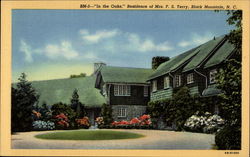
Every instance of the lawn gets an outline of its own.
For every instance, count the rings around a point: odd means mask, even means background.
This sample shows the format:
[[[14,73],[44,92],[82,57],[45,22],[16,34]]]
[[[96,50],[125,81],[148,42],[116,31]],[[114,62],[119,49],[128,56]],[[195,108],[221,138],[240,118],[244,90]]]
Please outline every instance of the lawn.
[[[43,139],[58,140],[106,140],[131,139],[143,137],[145,136],[141,134],[127,132],[119,131],[100,130],[76,130],[74,131],[55,132],[53,133],[41,134],[34,136],[37,138]]]

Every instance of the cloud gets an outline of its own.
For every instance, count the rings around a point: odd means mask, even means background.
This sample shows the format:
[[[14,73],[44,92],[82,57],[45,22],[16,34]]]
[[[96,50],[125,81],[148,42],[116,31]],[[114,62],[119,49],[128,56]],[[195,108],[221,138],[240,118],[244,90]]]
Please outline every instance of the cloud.
[[[82,37],[83,41],[87,42],[88,43],[97,43],[104,39],[112,38],[119,34],[119,31],[117,29],[111,30],[99,30],[92,34],[90,34],[88,30],[84,29],[82,29],[81,31],[80,29],[80,34]]]
[[[21,39],[20,46],[19,50],[25,54],[25,61],[30,63],[33,62],[32,54],[32,50],[31,46],[27,44],[24,40],[22,40]]]
[[[200,35],[196,33],[192,33],[189,40],[184,40],[180,41],[177,45],[180,47],[184,47],[195,46],[202,44],[212,39],[215,36],[212,33],[208,32],[202,35]]]
[[[167,51],[175,49],[170,45],[170,43],[166,41],[165,41],[161,43],[156,44],[152,39],[146,39],[144,40],[140,38],[137,34],[133,33],[129,33],[128,36],[128,38],[129,44],[125,46],[130,47],[131,47],[132,44],[134,49],[133,51],[145,52],[154,51]]]
[[[79,54],[72,46],[71,42],[67,41],[61,41],[61,43],[59,44],[49,44],[45,47],[44,51],[46,56],[51,59],[57,59],[58,57],[62,57],[69,60],[72,59],[77,58]]]

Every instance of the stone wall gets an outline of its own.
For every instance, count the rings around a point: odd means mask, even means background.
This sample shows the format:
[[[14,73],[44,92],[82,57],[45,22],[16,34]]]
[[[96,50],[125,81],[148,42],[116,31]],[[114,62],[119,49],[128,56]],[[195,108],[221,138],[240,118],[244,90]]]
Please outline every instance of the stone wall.
[[[114,121],[129,120],[130,120],[135,117],[138,117],[142,115],[146,112],[146,106],[140,105],[112,105],[112,110],[113,110],[112,114],[114,119]],[[119,108],[126,108],[126,117],[118,117]]]
[[[172,97],[173,89],[171,88],[167,89],[165,89],[159,90],[155,92],[152,92],[151,95],[150,101],[154,101],[164,99],[171,98]]]

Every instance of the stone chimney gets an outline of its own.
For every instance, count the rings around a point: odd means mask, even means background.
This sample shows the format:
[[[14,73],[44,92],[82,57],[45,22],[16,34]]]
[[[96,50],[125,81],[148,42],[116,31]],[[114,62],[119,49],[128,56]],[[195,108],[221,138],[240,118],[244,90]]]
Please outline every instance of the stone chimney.
[[[94,71],[93,75],[95,75],[100,71],[103,66],[106,66],[106,63],[100,62],[96,63],[94,63]]]

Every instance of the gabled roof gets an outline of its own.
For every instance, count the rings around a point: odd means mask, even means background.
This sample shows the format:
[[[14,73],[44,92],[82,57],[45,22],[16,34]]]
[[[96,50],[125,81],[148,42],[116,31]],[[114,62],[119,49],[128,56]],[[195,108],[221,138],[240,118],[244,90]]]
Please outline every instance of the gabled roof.
[[[190,59],[196,55],[199,51],[199,47],[195,47],[197,48],[194,48],[188,51],[181,54],[170,59],[170,60],[163,63],[155,70],[153,74],[149,76],[148,80],[150,80],[163,75],[177,69],[177,68]]]
[[[230,43],[228,42],[230,41],[226,41],[217,51],[206,63],[204,66],[204,68],[208,68],[212,66],[216,65],[224,61],[232,54],[235,49],[234,45]]]
[[[199,47],[199,53],[193,58],[192,59],[183,69],[183,73],[184,72],[195,69],[196,68],[205,60],[203,59],[206,59],[216,47],[220,43],[224,41],[225,36],[221,36],[217,38],[209,41],[203,44]]]
[[[151,69],[140,68],[122,67],[104,66],[103,66],[100,72],[100,73],[102,76],[103,81],[106,83],[134,83],[145,84],[149,75],[152,74],[153,70]]]
[[[72,94],[75,88],[76,90],[77,88],[78,92],[80,101],[88,108],[95,107],[101,107],[104,102],[105,104],[105,98],[101,95],[99,90],[95,88],[94,89],[95,80],[95,76],[86,76],[88,77],[78,78],[56,79],[55,80],[33,81],[31,82],[33,87],[34,87],[39,94],[40,96],[39,101],[39,105],[40,105],[45,101],[48,105],[52,105],[56,103],[61,102],[69,104],[72,97]]]

